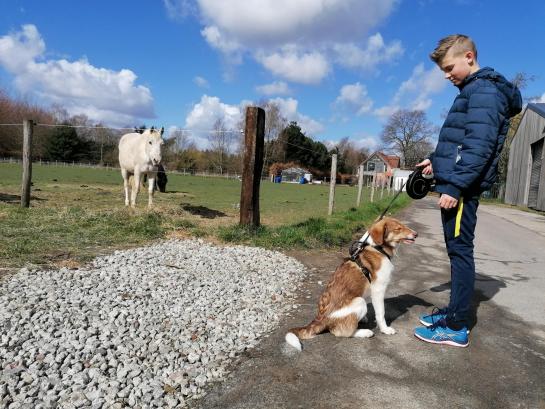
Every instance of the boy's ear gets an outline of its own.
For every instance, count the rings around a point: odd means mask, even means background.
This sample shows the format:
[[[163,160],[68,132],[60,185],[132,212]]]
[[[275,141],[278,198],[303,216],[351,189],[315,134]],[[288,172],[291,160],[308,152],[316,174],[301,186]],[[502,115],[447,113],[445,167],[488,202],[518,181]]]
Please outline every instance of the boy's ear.
[[[381,221],[373,225],[369,231],[369,233],[373,241],[376,245],[380,246],[383,244],[384,240],[384,231],[385,225],[384,221]]]
[[[472,64],[475,63],[475,56],[473,52],[471,51],[467,51],[465,55],[466,61],[467,59],[468,64]]]

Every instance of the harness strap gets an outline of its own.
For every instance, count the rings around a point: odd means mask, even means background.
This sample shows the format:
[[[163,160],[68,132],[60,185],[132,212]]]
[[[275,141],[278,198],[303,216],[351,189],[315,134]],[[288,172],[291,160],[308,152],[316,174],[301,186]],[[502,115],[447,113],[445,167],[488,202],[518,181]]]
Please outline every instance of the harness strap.
[[[371,282],[371,274],[369,270],[363,265],[359,259],[360,258],[357,258],[351,261],[355,262],[361,270],[363,274],[367,279],[369,282],[370,284]]]
[[[371,247],[375,248],[378,251],[384,255],[391,261],[391,256],[387,253],[385,251],[382,246],[375,245]]]

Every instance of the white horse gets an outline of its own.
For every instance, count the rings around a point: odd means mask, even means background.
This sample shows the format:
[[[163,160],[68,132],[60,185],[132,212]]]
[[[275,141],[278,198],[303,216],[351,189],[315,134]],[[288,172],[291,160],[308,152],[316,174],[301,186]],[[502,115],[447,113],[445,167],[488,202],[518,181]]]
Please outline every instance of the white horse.
[[[148,207],[151,207],[153,200],[154,186],[158,168],[157,167],[161,161],[161,147],[164,142],[161,136],[164,131],[164,127],[160,130],[150,129],[145,130],[142,134],[134,132],[123,135],[119,143],[119,161],[124,182],[125,198],[125,205],[135,207],[136,199],[141,183],[143,175],[146,174],[148,179]],[[129,201],[130,182],[129,177],[134,175],[133,179],[131,196]]]

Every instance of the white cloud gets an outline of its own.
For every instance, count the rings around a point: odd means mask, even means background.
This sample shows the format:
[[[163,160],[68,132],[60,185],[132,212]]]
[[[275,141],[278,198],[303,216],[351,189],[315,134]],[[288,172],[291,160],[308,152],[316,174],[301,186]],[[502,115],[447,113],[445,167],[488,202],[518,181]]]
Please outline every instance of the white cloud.
[[[402,109],[402,107],[398,105],[387,105],[382,107],[381,107],[374,110],[373,113],[376,116],[382,119],[386,119],[390,117],[392,114],[401,109]]]
[[[277,104],[282,115],[284,117],[289,121],[296,121],[304,133],[308,136],[314,136],[324,131],[325,127],[318,121],[298,112],[298,101],[292,98],[281,98],[280,97],[269,100]]]
[[[230,63],[235,64],[240,64],[242,61],[242,47],[238,42],[228,38],[215,26],[209,26],[203,29],[201,33],[208,43],[212,47],[217,49],[223,53],[227,58]]]
[[[289,95],[291,92],[287,83],[283,81],[275,81],[275,82],[256,87],[256,91],[261,94],[269,96],[272,95]]]
[[[432,105],[432,96],[443,91],[447,84],[443,74],[437,66],[433,66],[430,70],[425,70],[423,62],[414,68],[410,78],[402,83],[393,98],[391,103],[375,110],[374,114],[382,118],[387,118],[396,111],[400,109],[421,110],[425,111]]]
[[[361,136],[356,136],[353,140],[354,143],[356,147],[360,149],[365,148],[369,149],[370,152],[376,151],[380,145],[377,139],[377,137],[360,135]]]
[[[530,101],[530,102],[535,103],[545,103],[545,93],[544,93],[540,96],[542,97],[535,98]]]
[[[302,0],[298,1],[288,0],[198,0],[199,7],[205,20],[216,26],[229,37],[248,46],[282,46],[297,39],[300,44],[313,45],[324,42],[337,41],[344,41],[348,38],[360,38],[390,14],[397,0]]]
[[[209,84],[207,80],[204,78],[200,76],[196,76],[195,78],[194,76],[193,82],[198,86],[202,88],[209,88]]]
[[[231,105],[223,102],[217,97],[213,96],[203,95],[200,101],[194,105],[186,118],[184,128],[190,132],[191,137],[198,147],[203,148],[209,147],[207,137],[212,129],[217,119],[222,119],[227,129],[232,130],[235,137],[238,134],[242,125],[244,114],[244,110],[246,106],[253,105],[253,101],[243,100],[237,105]],[[298,112],[298,101],[292,98],[282,98],[278,97],[270,100],[278,105],[281,114],[289,121],[296,121],[301,128],[307,135],[312,136],[323,131],[324,127],[321,123],[305,115]]]
[[[93,120],[120,126],[128,125],[136,122],[138,118],[154,118],[153,98],[149,88],[135,84],[137,77],[131,70],[125,69],[118,71],[94,67],[85,58],[72,62],[62,59],[57,60],[45,59],[45,43],[34,25],[24,25],[21,31],[0,37],[0,64],[14,76],[17,89],[26,93],[33,93],[47,102],[60,103],[71,115],[84,114]]]
[[[200,101],[194,105],[190,112],[186,117],[184,129],[189,131],[190,138],[196,145],[199,149],[205,149],[209,147],[208,137],[213,129],[215,123],[218,119],[222,119],[227,130],[233,133],[233,144],[230,149],[234,149],[238,143],[239,126],[242,116],[241,105],[231,105],[221,102],[220,98],[213,96],[203,95]]]
[[[227,129],[238,129],[238,123],[241,117],[241,106],[222,103],[218,97],[203,95],[198,103],[194,105],[191,111],[186,118],[186,128],[190,130],[201,131],[207,131],[212,130],[215,122],[218,118],[223,119]]]
[[[375,28],[391,14],[399,0],[221,0],[196,0],[204,27],[201,33],[210,46],[222,52],[230,63],[240,64],[245,55],[255,59],[274,75],[290,81],[311,84],[319,83],[333,69],[333,62],[349,68],[372,70],[380,63],[390,62],[402,54],[403,48],[399,41],[385,42],[379,33],[370,37],[364,46],[359,46],[371,30]],[[297,43],[297,51],[292,47]]]
[[[163,3],[167,12],[168,17],[174,20],[180,20],[192,14],[196,14],[196,10],[195,5],[191,0],[163,0]]]
[[[357,83],[344,85],[340,90],[340,94],[335,101],[334,106],[342,110],[349,110],[357,115],[362,115],[370,111],[373,105],[373,101],[368,95],[366,87],[358,82]]]
[[[400,41],[396,40],[386,45],[381,34],[377,33],[368,38],[367,44],[365,48],[361,48],[353,43],[345,43],[335,44],[333,48],[336,53],[336,61],[342,66],[350,68],[361,68],[367,70],[373,69],[380,64],[392,61],[403,55],[404,51]]]
[[[328,73],[330,68],[325,56],[317,52],[299,54],[294,47],[288,46],[277,52],[267,55],[263,53],[258,53],[257,58],[265,67],[275,75],[294,82],[309,84],[319,83]]]
[[[357,149],[361,149],[365,148],[370,150],[372,152],[378,148],[379,144],[376,137],[361,133],[349,138],[349,140],[353,146]],[[340,140],[331,140],[330,139],[322,141],[328,149],[332,149],[336,147],[340,142]]]

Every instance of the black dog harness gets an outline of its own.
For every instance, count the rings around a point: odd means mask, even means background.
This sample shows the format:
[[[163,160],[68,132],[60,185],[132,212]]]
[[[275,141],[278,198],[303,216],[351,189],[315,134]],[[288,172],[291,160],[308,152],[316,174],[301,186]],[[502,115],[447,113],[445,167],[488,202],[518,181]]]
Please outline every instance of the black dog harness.
[[[358,257],[361,252],[365,247],[371,245],[365,241],[370,237],[368,232],[364,240],[363,236],[359,241],[353,243],[350,247],[349,253],[350,255],[350,260],[358,265],[364,275],[371,284],[371,274],[369,270],[362,264]],[[396,199],[401,193],[406,184],[406,180],[393,198],[389,204],[384,210],[375,223],[381,220],[385,215],[392,205]],[[391,256],[385,252],[382,246],[374,245],[372,247],[384,255],[391,261]]]
[[[365,247],[370,245],[364,241],[364,243],[358,242],[358,249],[353,252],[350,257],[351,261],[358,265],[362,272],[369,282],[371,284],[371,274],[368,268],[364,266],[358,256]],[[385,252],[382,246],[374,245],[372,247],[387,257],[391,262],[391,256]]]

